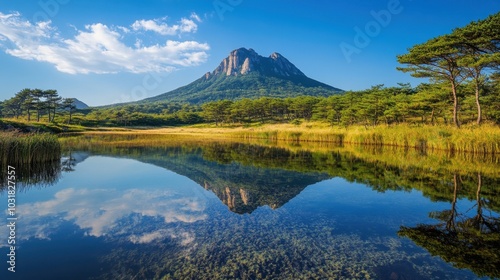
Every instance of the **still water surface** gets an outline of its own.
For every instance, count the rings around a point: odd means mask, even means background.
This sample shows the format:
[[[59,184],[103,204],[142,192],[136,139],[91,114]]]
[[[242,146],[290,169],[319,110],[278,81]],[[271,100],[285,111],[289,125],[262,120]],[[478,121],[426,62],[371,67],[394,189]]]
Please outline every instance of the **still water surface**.
[[[0,241],[2,264],[1,279],[298,279],[486,279],[499,277],[499,257],[498,208],[499,179],[493,176],[442,171],[413,169],[368,162],[338,153],[293,152],[283,149],[241,145],[235,146],[216,145],[209,147],[128,148],[93,151],[75,151],[65,154],[57,180],[50,179],[50,184],[39,183],[19,189],[17,207],[18,215],[17,232],[16,273],[7,272],[6,240]],[[1,226],[0,236],[7,236],[7,226]],[[0,200],[6,202],[6,194],[3,190]],[[0,209],[6,212],[6,203],[1,203]]]

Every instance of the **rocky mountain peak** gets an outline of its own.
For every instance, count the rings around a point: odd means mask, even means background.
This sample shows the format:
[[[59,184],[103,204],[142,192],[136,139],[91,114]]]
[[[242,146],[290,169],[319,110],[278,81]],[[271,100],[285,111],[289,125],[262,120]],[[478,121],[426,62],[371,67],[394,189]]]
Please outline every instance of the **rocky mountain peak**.
[[[259,72],[260,74],[274,76],[282,77],[305,76],[302,72],[284,57],[280,54],[276,52],[272,53],[268,58],[261,56],[252,49],[240,48],[230,52],[229,56],[222,60],[220,64],[212,73],[204,75],[206,80],[214,76],[224,75],[227,76],[234,76],[245,75],[254,72]]]
[[[282,55],[276,52],[273,52],[270,56],[271,59],[276,60],[282,57]]]

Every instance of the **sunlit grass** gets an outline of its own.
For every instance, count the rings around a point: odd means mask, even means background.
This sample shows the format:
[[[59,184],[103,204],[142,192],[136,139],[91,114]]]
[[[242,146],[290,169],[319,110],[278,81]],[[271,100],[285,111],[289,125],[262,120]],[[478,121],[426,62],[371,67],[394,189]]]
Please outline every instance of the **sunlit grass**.
[[[59,159],[61,147],[56,136],[48,134],[23,134],[16,132],[0,132],[0,148],[2,163],[5,167],[8,164],[30,164],[34,162],[44,162]]]
[[[172,128],[166,128],[142,130],[131,130],[119,132],[125,134],[138,134],[143,135],[160,134],[175,135],[179,137],[183,135],[188,138],[205,139],[266,139],[270,141],[311,142],[321,142],[345,144],[382,145],[411,148],[416,148],[424,150],[440,150],[452,152],[491,153],[500,154],[500,127],[493,125],[472,126],[457,128],[450,126],[411,125],[400,125],[388,126],[382,125],[373,127],[369,126],[333,127],[321,122],[305,122],[298,125],[290,124],[269,124],[248,127],[235,125],[226,127],[221,127],[210,125],[202,125]],[[145,137],[143,141],[149,141]]]
[[[2,124],[25,131],[36,131],[56,133],[65,132],[67,131],[80,132],[88,130],[88,128],[79,125],[69,124],[63,123],[49,122],[42,120],[40,122],[32,121],[27,122],[27,119],[20,118],[18,119],[12,118],[6,119],[4,118],[0,120]]]

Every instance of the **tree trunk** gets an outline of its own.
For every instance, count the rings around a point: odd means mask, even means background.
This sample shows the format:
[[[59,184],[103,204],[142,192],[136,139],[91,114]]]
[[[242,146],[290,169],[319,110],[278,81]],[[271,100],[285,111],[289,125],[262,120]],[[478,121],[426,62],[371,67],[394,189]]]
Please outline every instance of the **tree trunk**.
[[[475,93],[477,109],[478,116],[477,117],[477,125],[480,125],[482,120],[482,114],[480,102],[479,97],[480,91],[479,82],[480,81],[476,80],[476,84]]]
[[[457,87],[455,81],[452,81],[452,85],[453,103],[453,123],[456,127],[460,127],[460,125],[458,117],[458,111],[459,107],[457,94],[456,87]]]

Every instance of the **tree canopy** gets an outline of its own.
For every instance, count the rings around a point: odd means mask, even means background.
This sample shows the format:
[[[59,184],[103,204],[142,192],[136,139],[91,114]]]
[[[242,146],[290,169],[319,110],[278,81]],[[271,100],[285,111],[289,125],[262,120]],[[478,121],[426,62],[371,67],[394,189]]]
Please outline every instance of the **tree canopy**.
[[[500,61],[499,49],[500,45],[500,12],[483,20],[471,23],[464,27],[455,29],[452,33],[433,38],[424,43],[416,45],[409,49],[407,54],[398,56],[398,61],[406,66],[397,68],[404,72],[409,72],[412,76],[422,78],[430,78],[435,81],[446,81],[449,85],[453,103],[453,124],[460,127],[459,115],[460,99],[459,86],[466,80],[472,81],[474,85],[475,102],[477,107],[477,125],[482,122],[482,114],[480,98],[481,89],[484,88],[485,82],[492,69],[498,68]]]

